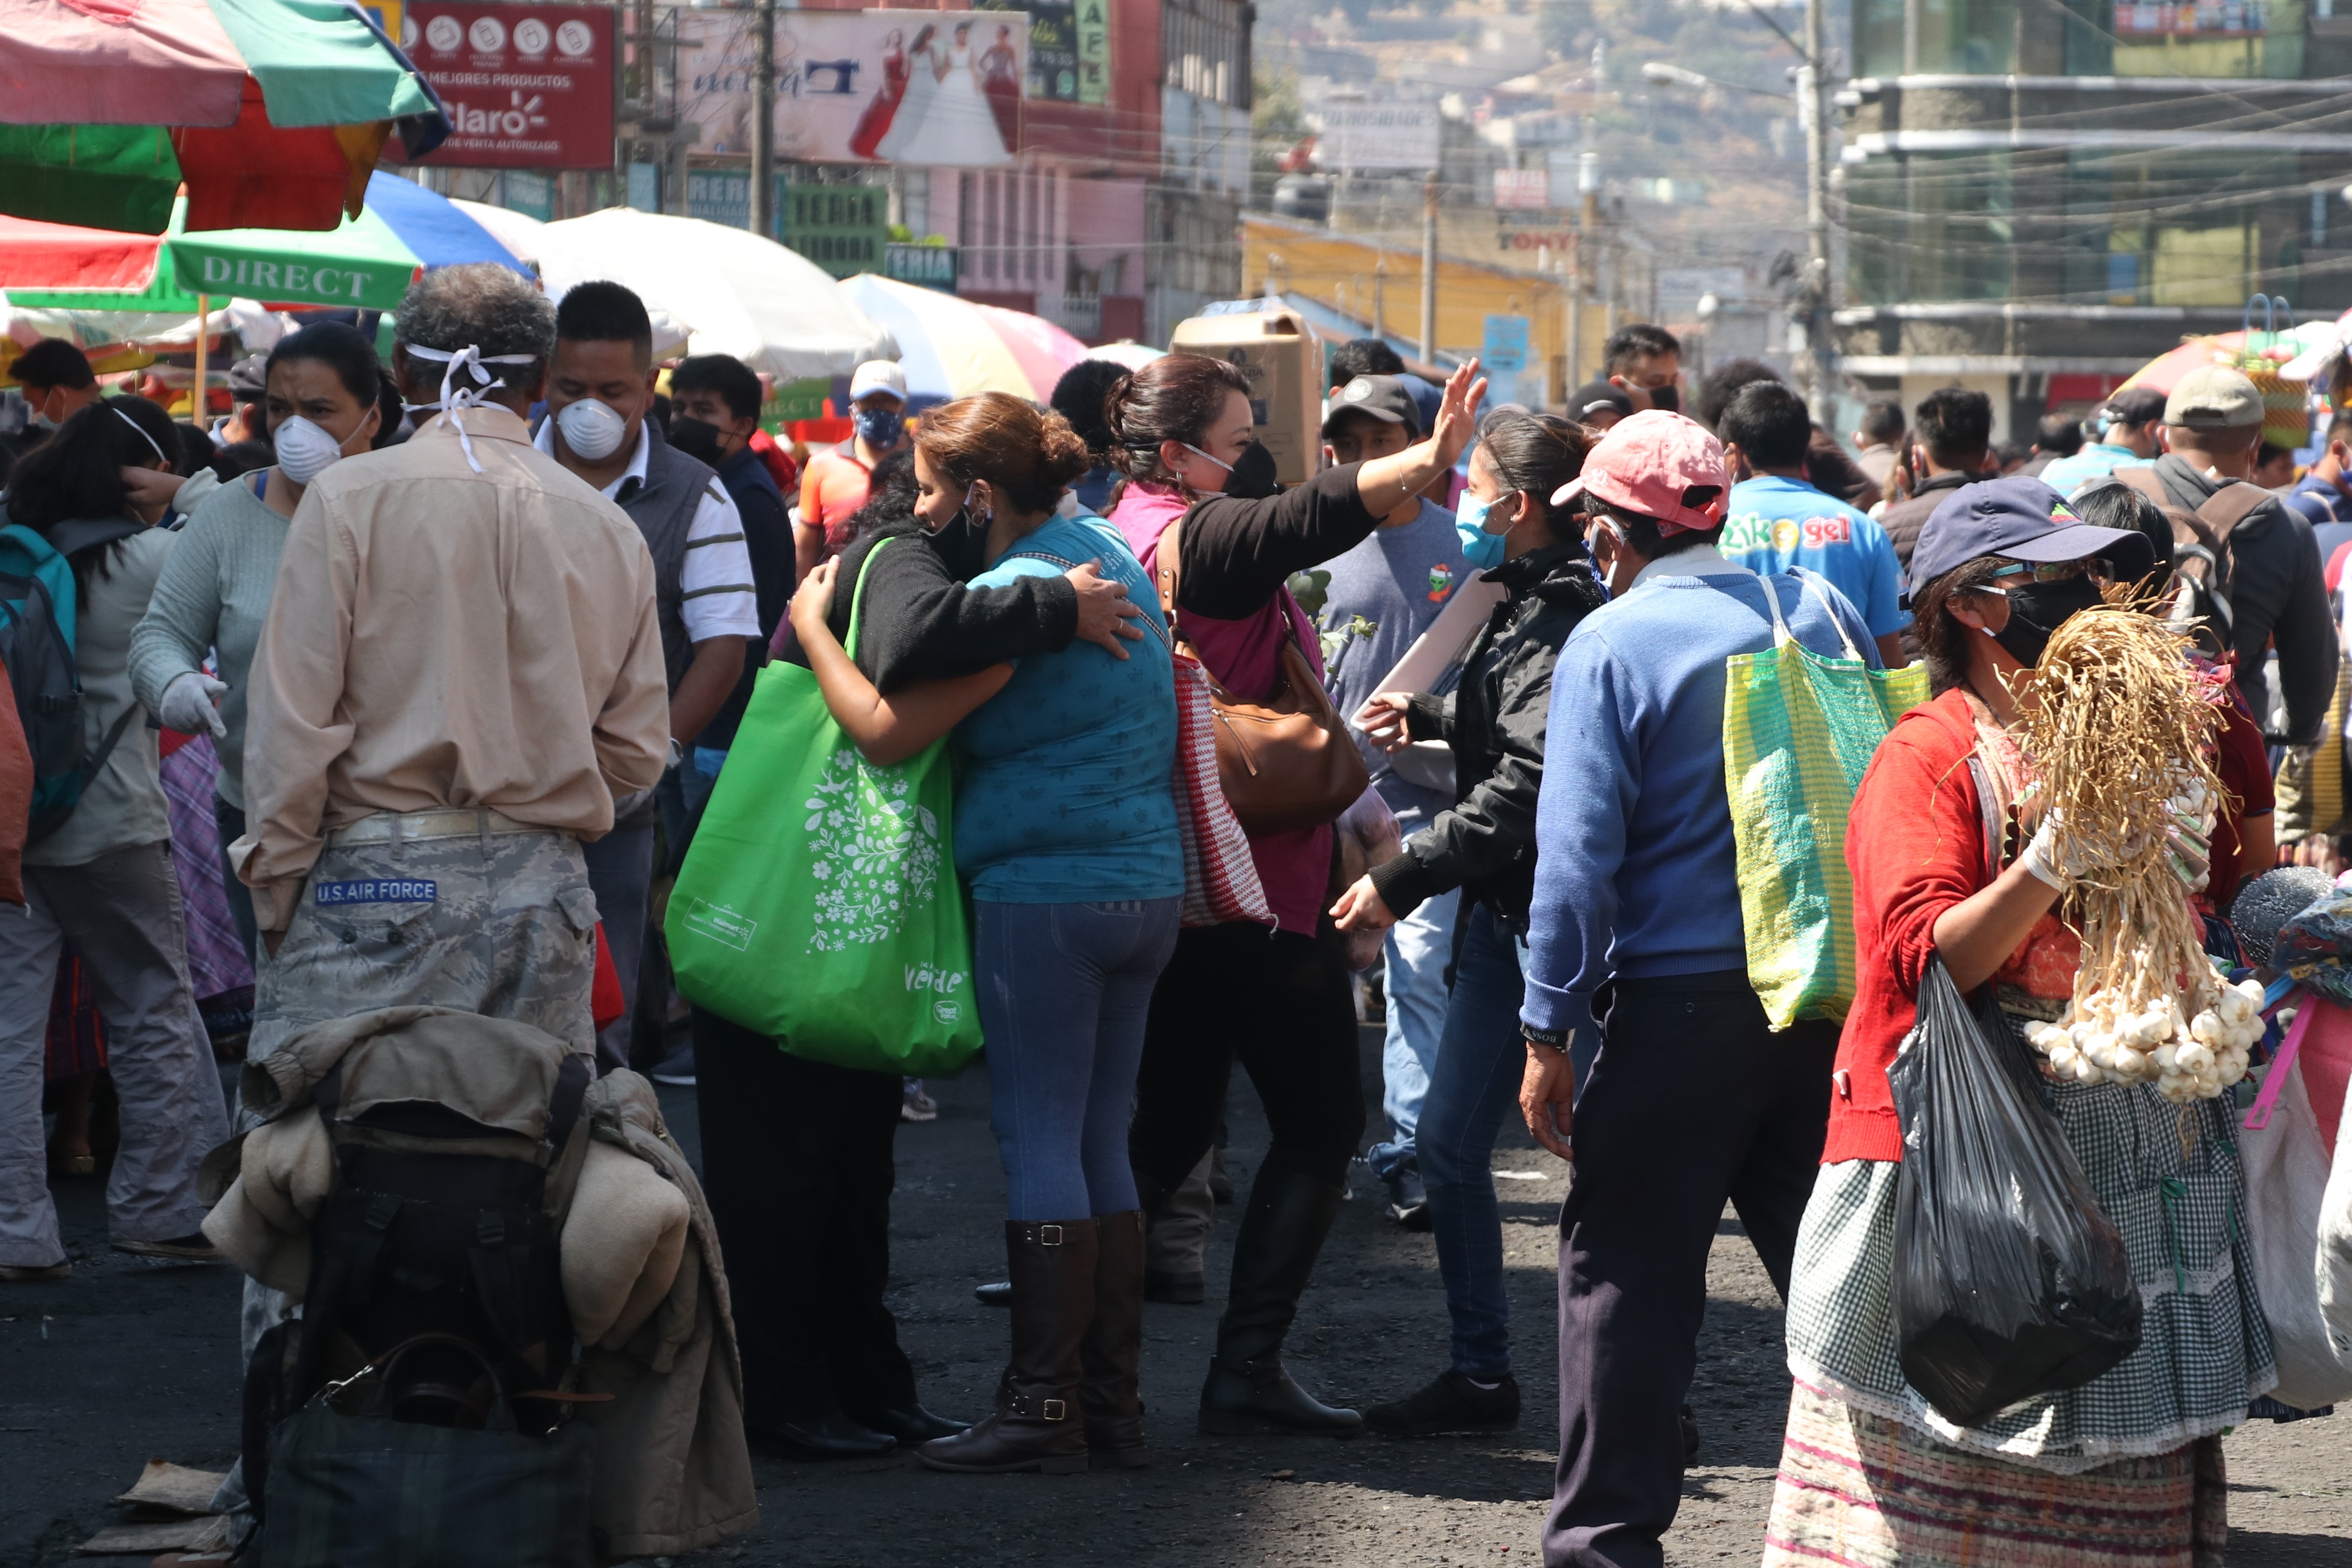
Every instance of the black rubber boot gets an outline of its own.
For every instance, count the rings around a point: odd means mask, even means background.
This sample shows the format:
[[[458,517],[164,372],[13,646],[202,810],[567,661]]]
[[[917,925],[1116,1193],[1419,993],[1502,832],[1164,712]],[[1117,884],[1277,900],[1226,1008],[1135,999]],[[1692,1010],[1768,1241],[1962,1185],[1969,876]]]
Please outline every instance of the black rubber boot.
[[[1212,1436],[1286,1435],[1353,1436],[1363,1428],[1362,1417],[1355,1410],[1325,1406],[1307,1394],[1284,1370],[1279,1353],[1318,1253],[1343,1198],[1340,1186],[1267,1166],[1255,1179],[1236,1241],[1227,1309],[1219,1324],[1217,1349],[1200,1398],[1200,1431]]]
[[[1143,1214],[1139,1210],[1097,1217],[1098,1247],[1093,1317],[1081,1345],[1082,1379],[1080,1399],[1088,1448],[1094,1458],[1125,1468],[1141,1468],[1151,1462],[1143,1429],[1143,1407],[1138,1383],[1142,1336],[1145,1231]]]
[[[877,1458],[893,1452],[898,1445],[893,1434],[866,1428],[835,1408],[804,1420],[770,1423],[748,1429],[748,1437],[753,1444],[777,1448],[793,1458],[814,1461]]]
[[[1205,1301],[1205,1278],[1202,1272],[1175,1272],[1147,1270],[1144,1278],[1144,1299],[1149,1301],[1167,1304],[1199,1305]]]
[[[971,1424],[938,1415],[917,1403],[903,1406],[860,1413],[856,1418],[866,1427],[893,1436],[902,1446],[912,1447],[925,1441],[958,1434],[968,1429]]]
[[[1088,1218],[1056,1222],[1007,1222],[1006,1234],[1012,1301],[1012,1346],[997,1408],[965,1432],[923,1443],[916,1451],[922,1463],[936,1469],[973,1473],[1038,1471],[1049,1474],[1080,1473],[1088,1469],[1087,1439],[1079,1405],[1080,1346],[1094,1313],[1098,1248],[1097,1221]]]

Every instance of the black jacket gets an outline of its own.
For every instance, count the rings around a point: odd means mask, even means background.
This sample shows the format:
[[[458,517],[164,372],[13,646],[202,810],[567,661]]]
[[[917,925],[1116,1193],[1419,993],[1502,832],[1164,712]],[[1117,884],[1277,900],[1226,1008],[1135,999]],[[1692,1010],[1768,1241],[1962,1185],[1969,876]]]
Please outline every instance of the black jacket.
[[[1946,472],[1918,481],[1910,497],[1888,503],[1880,519],[1906,576],[1916,541],[1927,520],[1953,490],[1982,480],[1987,476]]]
[[[2230,531],[2228,583],[2238,685],[2255,714],[2267,724],[2270,711],[2265,674],[2267,649],[2275,639],[2290,737],[2305,744],[2319,739],[2336,682],[2338,660],[2337,640],[2322,566],[2309,522],[2275,497],[2251,512]],[[2230,481],[2210,479],[2182,458],[2168,453],[2154,463],[2154,474],[2178,506],[2192,512]]]
[[[1402,853],[1370,873],[1371,881],[1392,913],[1402,919],[1429,897],[1459,886],[1469,902],[1484,902],[1523,931],[1528,921],[1536,858],[1536,820],[1553,670],[1559,650],[1580,621],[1606,601],[1580,545],[1570,541],[1531,552],[1486,574],[1508,591],[1469,650],[1457,692],[1445,699],[1416,696],[1408,713],[1412,738],[1448,740],[1455,767],[1456,804],[1405,841]]]
[[[1177,609],[1213,618],[1241,621],[1262,608],[1297,573],[1339,556],[1372,534],[1381,520],[1363,507],[1358,490],[1359,463],[1324,470],[1300,485],[1262,500],[1213,497],[1194,504],[1182,519],[1181,560]]]
[[[877,558],[863,586],[864,608],[853,659],[885,695],[921,682],[966,675],[1036,653],[1060,653],[1076,638],[1077,597],[1066,577],[1025,577],[1014,584],[973,591],[965,584],[986,568],[985,535],[961,520],[932,535],[909,520],[890,523],[854,541],[843,551],[829,623],[835,636],[847,646],[853,600],[866,559],[884,538],[899,540]],[[794,647],[795,662],[806,663]]]

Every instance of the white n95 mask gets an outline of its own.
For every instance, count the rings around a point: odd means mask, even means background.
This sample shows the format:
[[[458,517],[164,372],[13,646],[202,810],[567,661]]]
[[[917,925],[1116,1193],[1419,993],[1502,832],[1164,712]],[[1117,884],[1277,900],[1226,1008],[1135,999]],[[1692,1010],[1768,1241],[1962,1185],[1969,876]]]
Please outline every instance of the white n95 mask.
[[[342,456],[341,444],[331,434],[305,416],[296,415],[282,422],[271,438],[278,468],[289,481],[305,486]]]
[[[589,462],[602,461],[620,447],[626,432],[626,419],[604,402],[593,399],[582,399],[564,407],[555,417],[565,444],[573,454]]]

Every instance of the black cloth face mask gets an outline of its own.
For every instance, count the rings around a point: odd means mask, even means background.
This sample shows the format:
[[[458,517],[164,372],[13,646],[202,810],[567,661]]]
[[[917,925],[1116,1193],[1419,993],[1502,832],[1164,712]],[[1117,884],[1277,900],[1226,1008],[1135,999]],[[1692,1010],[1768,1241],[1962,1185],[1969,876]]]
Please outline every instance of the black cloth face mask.
[[[1232,466],[1223,491],[1225,496],[1249,499],[1265,498],[1277,494],[1280,487],[1276,477],[1277,465],[1270,451],[1262,442],[1251,441],[1240,453]]]
[[[966,582],[987,569],[987,524],[972,517],[968,508],[961,509],[948,522],[929,532],[930,544],[953,579]]]
[[[722,436],[717,426],[703,420],[682,416],[673,419],[667,430],[668,443],[674,449],[715,467],[720,459],[719,444]]]
[[[1997,643],[2027,668],[2036,667],[2054,631],[2074,613],[2099,606],[2104,601],[2097,585],[2087,573],[2049,583],[2028,581],[2006,590],[2010,609],[2009,620],[2000,631],[1990,633]]]
[[[1673,382],[1647,390],[1651,407],[1656,411],[1670,412],[1679,412],[1679,389]]]

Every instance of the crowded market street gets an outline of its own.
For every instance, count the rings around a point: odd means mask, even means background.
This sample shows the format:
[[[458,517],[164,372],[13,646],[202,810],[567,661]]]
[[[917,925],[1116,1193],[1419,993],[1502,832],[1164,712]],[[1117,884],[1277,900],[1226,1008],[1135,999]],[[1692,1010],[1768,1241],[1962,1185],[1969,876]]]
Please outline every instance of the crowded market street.
[[[906,1457],[836,1468],[761,1460],[761,1529],[739,1542],[676,1559],[679,1568],[858,1568],[887,1559],[960,1568],[1150,1563],[1173,1568],[1317,1568],[1339,1563],[1433,1568],[1530,1563],[1555,1462],[1546,1421],[1506,1438],[1361,1439],[1343,1445],[1205,1442],[1171,1420],[1154,1469],[1010,1486],[963,1477],[910,1494]],[[152,1455],[224,1469],[236,1418],[236,1357],[207,1321],[235,1309],[236,1285],[224,1270],[105,1258],[99,1195],[88,1189],[65,1217],[74,1249],[100,1265],[62,1295],[0,1311],[0,1434],[9,1438],[10,1480],[0,1504],[0,1561],[43,1568],[81,1561],[73,1549],[113,1516],[108,1501]],[[994,1378],[1002,1314],[973,1302],[970,1287],[998,1266],[982,1223],[1001,1201],[1002,1180],[985,1125],[986,1088],[977,1074],[932,1087],[941,1118],[900,1136],[891,1304],[933,1355],[919,1368],[949,1412],[977,1405]],[[1693,1398],[1706,1435],[1666,1549],[1674,1568],[1751,1563],[1770,1496],[1787,1399],[1780,1303],[1728,1212],[1710,1266],[1702,1383]],[[1297,1359],[1325,1385],[1366,1399],[1410,1383],[1444,1327],[1430,1239],[1383,1222],[1360,1170],[1355,1201],[1337,1229]],[[2352,1480],[2324,1426],[2263,1426],[2232,1440],[2232,1562],[2254,1568],[2334,1568],[2352,1553]],[[1514,1318],[1540,1324],[1552,1313],[1560,1167],[1522,1134],[1506,1138],[1495,1167],[1541,1176],[1504,1186]],[[1213,1309],[1153,1304],[1148,1317],[1147,1403],[1181,1411],[1192,1399],[1187,1375],[1213,1326]],[[1253,1096],[1239,1092],[1230,1104],[1236,1180],[1246,1181],[1265,1135]],[[696,1148],[694,1095],[670,1089],[663,1105],[676,1136]],[[1551,1371],[1548,1335],[1529,1334],[1526,1377],[1540,1387]],[[1377,1031],[1366,1030],[1365,1070],[1377,1093]],[[1223,1285],[1223,1249],[1212,1243],[1210,1299]]]

